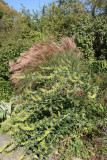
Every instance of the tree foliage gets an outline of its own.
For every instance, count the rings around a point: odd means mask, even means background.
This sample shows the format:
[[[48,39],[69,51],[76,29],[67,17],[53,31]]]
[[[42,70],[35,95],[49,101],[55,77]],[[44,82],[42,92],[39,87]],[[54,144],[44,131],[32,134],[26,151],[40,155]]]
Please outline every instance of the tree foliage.
[[[87,5],[90,6],[91,15],[95,17],[97,13],[98,14],[103,14],[107,15],[107,1],[105,0],[86,0]]]

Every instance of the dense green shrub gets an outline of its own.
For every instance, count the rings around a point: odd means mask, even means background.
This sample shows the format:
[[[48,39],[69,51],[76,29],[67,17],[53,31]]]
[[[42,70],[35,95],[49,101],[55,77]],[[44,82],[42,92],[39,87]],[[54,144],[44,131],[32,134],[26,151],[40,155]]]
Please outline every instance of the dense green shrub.
[[[3,15],[3,13],[1,9],[0,10],[0,19],[2,19]]]
[[[2,98],[7,100],[7,98],[11,97],[12,89],[13,91],[12,87],[13,88],[10,81],[8,81],[9,79],[9,61],[14,60],[15,62],[20,55],[20,53],[24,52],[25,51],[29,50],[29,49],[32,45],[32,43],[37,42],[42,39],[42,35],[38,32],[29,31],[31,32],[29,34],[27,39],[26,35],[24,39],[19,39],[16,41],[12,40],[8,41],[8,43],[3,45],[0,49],[0,79],[1,77],[0,86],[0,94],[3,96],[0,96],[0,101]],[[7,96],[8,94],[9,96],[9,97]],[[9,86],[10,84],[10,88]],[[8,93],[9,91],[9,95]]]
[[[100,89],[100,91],[98,95],[99,99],[99,103],[100,102],[104,105],[106,105],[107,101],[107,86],[106,88],[107,84],[107,80],[106,76],[107,78],[107,74],[104,70],[104,72],[100,72],[92,74],[93,78],[93,83],[97,83],[95,84],[98,85]]]
[[[32,44],[27,43],[29,42],[24,43],[24,42],[19,40],[19,41],[15,43],[16,42],[11,43],[11,41],[8,45],[1,48],[0,49],[0,57],[1,55],[0,62],[0,77],[7,76],[8,78],[9,72],[8,74],[9,65],[10,64],[8,64],[10,60],[15,59],[18,57],[19,57],[20,53],[26,50],[28,50],[31,45]]]
[[[99,16],[94,19],[91,17],[84,17],[83,19],[79,19],[76,23],[76,24],[71,25],[69,28],[68,35],[75,35],[76,39],[76,41],[77,45],[84,54],[86,58],[89,58],[94,56],[98,58],[103,59],[107,58],[107,26],[107,16]]]
[[[23,39],[27,39],[27,40],[31,39],[32,43],[35,43],[39,41],[43,38],[44,35],[40,33],[42,32],[35,31],[27,26],[28,25],[24,25],[20,31],[21,38]]]
[[[91,78],[89,73],[79,71],[80,66],[76,68],[76,63],[73,63],[73,58],[71,53],[67,58],[67,56],[60,59],[60,64],[56,65],[57,61],[56,61],[55,65],[48,66],[40,66],[40,70],[35,74],[26,75],[26,79],[32,79],[36,85],[34,89],[31,83],[18,98],[18,100],[14,103],[15,107],[14,111],[9,119],[2,124],[2,131],[10,131],[12,139],[11,145],[7,148],[3,147],[1,151],[6,152],[11,151],[14,145],[17,146],[25,146],[25,154],[30,154],[31,159],[46,159],[52,152],[59,142],[63,141],[65,137],[70,137],[71,141],[68,142],[72,145],[73,150],[72,154],[81,158],[88,157],[93,153],[92,147],[82,149],[81,146],[83,147],[84,145],[80,139],[86,135],[92,139],[95,135],[99,136],[102,134],[100,129],[97,126],[98,122],[103,120],[105,116],[105,106],[103,106],[97,102],[98,87],[91,83]]]
[[[9,100],[14,93],[13,89],[13,85],[12,85],[11,81],[7,81],[2,78],[0,78],[0,100],[4,100],[9,101]]]
[[[9,99],[11,96],[13,91],[13,87],[10,81],[9,80],[9,61],[13,59],[15,59],[19,56],[21,52],[29,48],[30,47],[27,43],[25,44],[20,43],[18,44],[14,44],[13,46],[13,43],[11,47],[11,45],[5,46],[1,48],[0,49],[0,93],[1,97],[0,95],[0,100],[5,99],[5,100],[9,100]]]
[[[107,61],[105,60],[90,60],[87,64],[89,67],[90,72],[93,73],[101,73],[102,71],[102,75],[104,71],[105,73],[107,69]]]

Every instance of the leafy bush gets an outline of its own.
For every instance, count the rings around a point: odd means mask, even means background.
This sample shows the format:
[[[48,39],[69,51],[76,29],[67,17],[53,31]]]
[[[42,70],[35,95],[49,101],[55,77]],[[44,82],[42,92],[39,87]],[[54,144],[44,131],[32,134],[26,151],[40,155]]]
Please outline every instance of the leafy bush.
[[[32,43],[36,42],[42,39],[42,37],[40,33],[38,32],[34,32],[33,34],[33,31],[31,31],[29,37],[30,35],[29,39],[25,38],[26,39],[18,39],[17,41],[11,40],[9,41],[8,39],[8,43],[3,45],[0,49],[0,93],[1,97],[0,95],[0,100],[4,99],[7,100],[13,95],[11,94],[13,91],[13,86],[9,80],[9,75],[10,77],[9,70],[9,61],[14,60],[15,62],[20,55],[20,53],[21,53],[28,50],[32,45]]]
[[[99,16],[94,19],[91,17],[86,17],[81,19],[77,21],[77,23],[70,26],[69,28],[68,35],[75,35],[76,39],[76,41],[77,45],[84,54],[85,57],[88,58],[92,57],[94,56],[98,58],[103,59],[107,58],[106,56],[107,50],[107,46],[106,48],[107,42],[107,16]]]
[[[11,81],[7,81],[2,78],[0,78],[0,100],[4,100],[9,101],[9,100],[12,96],[13,94],[14,96],[13,86]]]
[[[12,95],[13,90],[13,86],[11,82],[10,80],[9,82],[9,71],[8,73],[9,67],[9,60],[15,59],[20,55],[20,51],[21,53],[22,51],[27,49],[28,48],[28,44],[26,42],[26,45],[21,43],[20,43],[13,45],[12,43],[12,46],[5,46],[0,49],[0,93],[1,97],[0,95],[0,100],[4,99],[5,100],[9,100],[9,99]]]
[[[107,86],[106,88],[107,84],[107,77],[106,79],[107,75],[106,72],[98,72],[100,73],[95,74],[97,73],[93,74],[93,83],[97,83],[95,84],[98,85],[100,89],[100,91],[98,95],[99,99],[99,103],[100,102],[104,105],[106,105],[107,101]]]
[[[2,124],[2,131],[10,131],[12,139],[10,147],[3,147],[2,150],[4,152],[8,152],[12,150],[15,144],[15,147],[20,146],[25,146],[25,154],[30,154],[31,159],[47,159],[48,156],[50,156],[54,148],[56,148],[59,142],[64,141],[64,138],[69,136],[72,140],[72,148],[73,152],[71,154],[84,158],[85,157],[89,157],[93,151],[91,146],[86,155],[86,152],[82,152],[81,146],[85,146],[81,140],[84,136],[84,135],[92,138],[97,135],[98,136],[102,136],[101,130],[97,126],[99,120],[103,120],[106,114],[105,112],[106,108],[97,102],[98,87],[91,83],[91,78],[89,74],[85,72],[83,73],[79,71],[78,67],[74,66],[72,55],[71,52],[68,57],[66,56],[60,59],[60,64],[56,65],[48,66],[40,65],[40,70],[35,74],[27,75],[26,79],[32,79],[37,86],[34,89],[31,83],[18,98],[18,100],[14,103],[15,107],[14,111],[9,119]]]
[[[3,15],[3,13],[1,9],[0,10],[0,19],[2,19]]]
[[[42,32],[35,31],[30,28],[27,27],[29,26],[25,26],[21,29],[20,33],[21,31],[21,38],[24,39],[31,39],[33,43],[34,42],[35,43],[39,41],[43,38],[44,35],[40,33]]]
[[[106,72],[107,68],[107,61],[105,60],[90,60],[87,64],[89,67],[89,71],[90,69],[91,73],[95,73]]]

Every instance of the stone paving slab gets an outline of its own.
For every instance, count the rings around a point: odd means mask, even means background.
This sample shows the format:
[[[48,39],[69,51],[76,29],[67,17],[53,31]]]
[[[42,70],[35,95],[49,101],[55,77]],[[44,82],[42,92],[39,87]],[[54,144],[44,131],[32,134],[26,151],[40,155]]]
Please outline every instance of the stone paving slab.
[[[24,150],[22,146],[19,150],[18,148],[17,151],[16,151],[12,154],[6,156],[1,153],[0,154],[0,160],[18,160],[18,158],[20,158],[23,154],[23,152]],[[4,144],[10,140],[9,136],[7,135],[0,135],[0,147],[3,147]],[[24,158],[24,160],[27,160],[27,158]]]

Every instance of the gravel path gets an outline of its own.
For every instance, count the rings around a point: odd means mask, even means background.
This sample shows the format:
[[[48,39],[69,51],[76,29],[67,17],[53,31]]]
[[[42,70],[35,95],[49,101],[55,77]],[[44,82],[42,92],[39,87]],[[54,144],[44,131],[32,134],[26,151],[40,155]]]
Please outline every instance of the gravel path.
[[[0,160],[18,160],[19,157],[23,155],[23,153],[24,149],[22,147],[16,151],[12,154],[10,155],[6,155],[6,156],[1,153],[0,154]],[[9,141],[10,139],[8,135],[0,135],[0,147],[2,147],[5,143]],[[24,160],[25,160],[29,159],[25,157]]]

